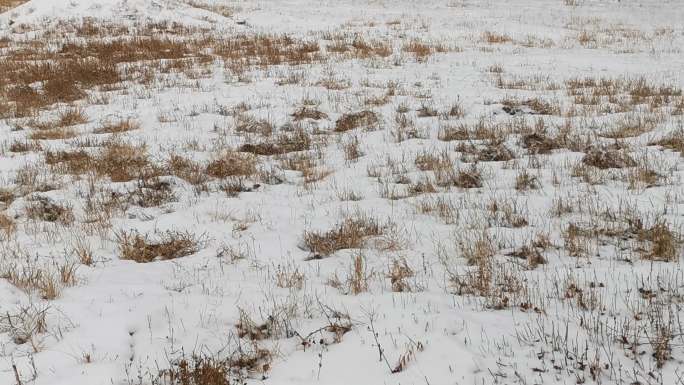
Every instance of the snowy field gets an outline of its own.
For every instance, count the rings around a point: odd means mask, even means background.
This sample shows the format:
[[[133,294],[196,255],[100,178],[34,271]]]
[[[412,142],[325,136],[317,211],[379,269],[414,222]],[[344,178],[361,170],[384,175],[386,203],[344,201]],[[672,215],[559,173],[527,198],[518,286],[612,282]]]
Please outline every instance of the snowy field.
[[[679,0],[242,0],[0,0],[0,177],[0,384],[14,385],[426,384],[647,384],[684,385],[684,273],[681,269],[684,213],[684,3]]]

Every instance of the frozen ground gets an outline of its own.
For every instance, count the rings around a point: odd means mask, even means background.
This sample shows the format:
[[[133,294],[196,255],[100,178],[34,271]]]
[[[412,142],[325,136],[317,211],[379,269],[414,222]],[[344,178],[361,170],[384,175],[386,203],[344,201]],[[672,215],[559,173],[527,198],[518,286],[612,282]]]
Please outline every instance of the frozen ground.
[[[0,384],[73,385],[117,384],[218,385],[241,383],[294,384],[684,384],[684,273],[681,269],[682,249],[684,118],[684,5],[680,1],[628,0],[406,1],[30,0],[0,15]]]

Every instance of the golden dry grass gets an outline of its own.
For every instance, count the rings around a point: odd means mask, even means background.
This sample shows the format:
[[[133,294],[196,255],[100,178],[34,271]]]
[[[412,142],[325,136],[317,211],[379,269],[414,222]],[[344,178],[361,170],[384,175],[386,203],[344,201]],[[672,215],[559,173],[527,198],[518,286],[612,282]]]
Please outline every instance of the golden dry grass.
[[[133,232],[121,232],[117,233],[117,240],[121,259],[130,260],[140,263],[147,263],[159,260],[168,260],[183,257],[194,253],[198,251],[200,246],[200,241],[194,234],[187,232],[182,232],[168,231],[159,235],[159,239],[151,240],[146,236]]]

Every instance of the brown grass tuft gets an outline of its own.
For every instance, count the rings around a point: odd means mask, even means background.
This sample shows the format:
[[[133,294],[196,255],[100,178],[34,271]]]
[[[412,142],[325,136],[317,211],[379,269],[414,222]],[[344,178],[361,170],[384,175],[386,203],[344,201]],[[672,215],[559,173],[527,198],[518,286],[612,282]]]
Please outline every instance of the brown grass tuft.
[[[196,253],[200,247],[200,241],[194,234],[187,232],[168,231],[161,234],[157,240],[150,240],[147,235],[143,236],[133,231],[129,232],[121,231],[116,234],[117,243],[119,244],[120,258],[127,260],[132,260],[139,263],[147,263],[159,260],[169,260],[187,256]]]
[[[655,224],[650,228],[639,232],[639,240],[643,242],[646,241],[650,244],[650,247],[642,251],[642,258],[648,260],[670,262],[677,262],[680,258],[679,238],[663,220]]]
[[[31,219],[49,222],[58,222],[66,225],[71,224],[74,220],[73,212],[71,207],[66,205],[62,205],[52,202],[49,198],[42,196],[36,196],[29,201],[25,209],[27,217]]]
[[[113,133],[120,133],[140,129],[140,123],[132,119],[126,119],[115,122],[107,122],[103,124],[99,127],[94,130],[94,133],[100,134]]]
[[[339,250],[348,249],[355,249],[363,247],[365,240],[369,237],[379,236],[383,234],[384,230],[382,226],[375,219],[361,215],[360,217],[348,217],[338,224],[332,229],[324,232],[312,231],[304,231],[303,240],[306,249],[315,254],[313,258],[319,258],[330,255]]]
[[[336,121],[335,130],[337,132],[344,132],[363,127],[369,129],[377,129],[380,123],[380,120],[377,114],[369,110],[366,110],[356,113],[345,114]]]
[[[251,154],[241,153],[232,151],[228,151],[221,156],[213,160],[206,166],[205,171],[209,176],[220,179],[237,176],[248,176],[253,175],[256,171],[256,167],[257,159]]]
[[[514,40],[508,35],[503,33],[499,33],[487,31],[482,34],[481,39],[483,41],[490,44],[498,44],[509,43]]]
[[[125,182],[133,180],[143,176],[153,174],[155,169],[150,162],[147,152],[147,148],[144,144],[136,145],[117,140],[113,140],[107,142],[98,156],[95,163],[98,174],[108,176],[112,182]]]
[[[637,165],[636,161],[627,154],[621,151],[598,148],[594,148],[582,158],[582,163],[601,169],[620,168],[633,167]]]
[[[14,220],[8,216],[4,214],[0,213],[0,234],[4,235],[4,239],[9,239],[14,232],[16,227]]]

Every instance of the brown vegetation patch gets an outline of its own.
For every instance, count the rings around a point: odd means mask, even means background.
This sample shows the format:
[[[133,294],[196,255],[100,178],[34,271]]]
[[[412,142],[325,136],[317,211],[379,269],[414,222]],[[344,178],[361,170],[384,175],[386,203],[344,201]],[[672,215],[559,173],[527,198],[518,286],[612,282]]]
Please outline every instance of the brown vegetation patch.
[[[3,235],[5,239],[9,238],[14,232],[16,228],[16,224],[12,218],[4,214],[0,213],[0,235]]]
[[[214,47],[214,52],[228,62],[228,65],[234,68],[253,65],[262,67],[274,65],[289,64],[293,65],[317,62],[323,60],[317,42],[297,40],[287,35],[275,35],[261,34],[259,35],[240,35],[219,40]]]
[[[307,107],[303,107],[296,110],[292,115],[295,121],[303,120],[308,119],[316,120],[327,119],[327,114],[316,109]]]
[[[72,208],[69,206],[57,204],[48,198],[43,196],[37,196],[30,199],[25,209],[27,218],[49,222],[58,222],[67,225],[73,222],[74,218]]]
[[[315,254],[314,258],[330,255],[339,250],[347,249],[360,248],[364,245],[364,241],[369,237],[379,236],[383,234],[384,229],[375,219],[367,217],[350,217],[346,218],[332,229],[324,232],[312,231],[305,231],[303,238],[305,248]]]
[[[134,231],[128,232],[121,231],[116,236],[121,259],[132,260],[139,263],[147,263],[159,260],[169,260],[187,256],[196,253],[200,247],[200,241],[194,234],[187,232],[168,231],[163,233],[155,240],[151,240],[146,236],[141,235]]]
[[[140,177],[146,175],[151,175],[156,173],[154,166],[150,163],[145,144],[135,145],[119,141],[108,141],[96,158],[96,167],[95,171],[99,174],[109,176],[112,182],[126,182]]]
[[[365,110],[360,112],[345,114],[336,121],[335,130],[337,132],[344,132],[363,127],[370,129],[375,129],[379,126],[380,120],[377,114],[369,110]]]
[[[100,134],[111,133],[121,133],[139,129],[140,127],[140,123],[132,119],[127,119],[114,122],[106,122],[99,127],[94,130],[94,133]]]
[[[602,148],[594,148],[582,158],[582,163],[601,169],[622,168],[633,167],[637,165],[636,161],[627,154],[622,151]]]
[[[5,12],[22,4],[27,2],[29,0],[0,0],[0,12]]]
[[[661,139],[654,141],[650,142],[649,145],[657,145],[673,151],[680,152],[680,154],[684,156],[684,130],[679,130],[670,133]]]
[[[544,132],[536,132],[529,134],[522,136],[522,146],[527,149],[530,153],[537,154],[547,154],[553,150],[561,147],[557,141],[553,138],[549,136]]]
[[[293,152],[309,150],[311,147],[311,138],[304,130],[297,130],[290,134],[282,134],[278,136],[272,141],[253,144],[244,144],[239,147],[238,151],[243,152],[266,156],[284,154]]]
[[[639,241],[647,241],[651,246],[642,251],[642,258],[648,260],[670,262],[677,262],[680,258],[680,240],[678,235],[664,222],[658,222],[648,229],[644,230],[639,233]]]
[[[75,151],[47,151],[45,154],[45,163],[52,166],[62,166],[61,172],[77,175],[82,174],[92,169],[94,160],[85,150],[79,150]]]
[[[229,177],[240,176],[248,176],[253,175],[256,171],[256,165],[257,161],[255,157],[251,154],[229,151],[208,164],[205,169],[206,174],[212,177],[221,179]]]

